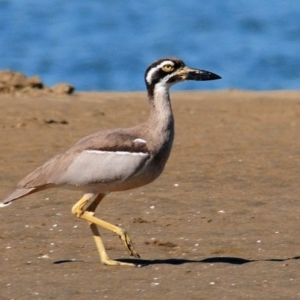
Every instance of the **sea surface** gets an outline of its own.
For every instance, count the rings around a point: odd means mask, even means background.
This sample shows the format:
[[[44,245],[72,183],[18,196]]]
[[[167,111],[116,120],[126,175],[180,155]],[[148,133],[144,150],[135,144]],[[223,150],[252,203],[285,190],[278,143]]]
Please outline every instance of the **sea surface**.
[[[208,89],[213,90],[234,88],[238,89],[261,90],[300,89],[300,0],[209,0],[177,0],[167,1],[161,0],[143,1],[131,0],[125,1],[103,0],[0,0],[0,70],[9,69],[22,72],[29,76],[39,75],[45,84],[51,86],[59,82],[67,82],[73,84],[77,90],[96,90],[133,91],[145,89],[144,74],[146,67],[156,59],[168,56],[178,56],[189,66],[212,71],[222,76],[223,80],[207,82],[188,82],[177,85],[174,89],[187,90]]]

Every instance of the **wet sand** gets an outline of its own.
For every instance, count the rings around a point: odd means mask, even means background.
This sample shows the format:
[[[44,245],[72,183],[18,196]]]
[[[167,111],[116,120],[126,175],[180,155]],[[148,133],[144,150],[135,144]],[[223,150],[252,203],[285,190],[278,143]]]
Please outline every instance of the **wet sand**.
[[[300,91],[250,92],[230,90],[215,92],[171,92],[176,125],[175,143],[164,173],[154,183],[138,189],[109,195],[98,208],[96,216],[125,228],[129,233],[141,258],[142,268],[110,267],[101,264],[88,224],[70,214],[71,207],[81,196],[80,192],[57,189],[48,190],[23,198],[0,210],[1,225],[0,238],[0,299],[229,299],[300,299],[300,245],[299,229],[300,207],[299,199],[300,131]],[[104,129],[131,126],[144,121],[148,115],[148,106],[145,93],[101,93],[95,92],[70,95],[1,96],[0,194],[3,199],[13,191],[19,180],[51,157],[67,149],[84,136]],[[138,261],[129,257],[118,237],[100,228],[105,245],[112,258],[133,262]]]

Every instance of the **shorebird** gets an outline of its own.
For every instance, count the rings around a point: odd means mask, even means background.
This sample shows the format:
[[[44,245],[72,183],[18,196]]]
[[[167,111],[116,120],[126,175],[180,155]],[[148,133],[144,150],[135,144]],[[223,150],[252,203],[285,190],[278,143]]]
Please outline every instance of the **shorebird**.
[[[84,195],[72,208],[72,213],[79,218],[88,221],[98,250],[101,262],[107,265],[136,265],[111,259],[107,253],[99,233],[97,225],[112,231],[118,235],[123,242],[130,255],[139,258],[139,254],[135,250],[132,242],[127,232],[121,228],[95,217],[95,210],[103,198],[110,192],[123,191],[140,187],[152,182],[162,173],[170,153],[174,137],[174,121],[169,94],[169,88],[176,83],[188,80],[194,80],[199,81],[220,79],[221,77],[211,72],[187,67],[181,59],[171,57],[158,60],[151,64],[146,70],[145,79],[150,107],[150,115],[147,121],[139,125],[129,128],[120,128],[101,131],[83,138],[70,149],[54,157],[21,180],[17,186],[17,189],[0,204],[3,207],[20,198],[49,188],[62,187],[72,188],[83,191]]]

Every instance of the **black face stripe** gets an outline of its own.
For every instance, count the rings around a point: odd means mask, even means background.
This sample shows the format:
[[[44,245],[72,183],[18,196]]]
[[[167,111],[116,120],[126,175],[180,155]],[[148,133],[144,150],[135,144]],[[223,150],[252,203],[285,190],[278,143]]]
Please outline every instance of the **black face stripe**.
[[[180,81],[182,81],[182,78],[180,76],[176,75],[172,76],[167,80],[168,85],[169,84],[170,84]]]
[[[155,85],[157,83],[168,74],[169,74],[169,73],[162,70],[163,69],[158,69],[157,71],[153,73],[151,79],[151,83],[150,83],[151,85]],[[148,82],[146,83],[149,84]]]

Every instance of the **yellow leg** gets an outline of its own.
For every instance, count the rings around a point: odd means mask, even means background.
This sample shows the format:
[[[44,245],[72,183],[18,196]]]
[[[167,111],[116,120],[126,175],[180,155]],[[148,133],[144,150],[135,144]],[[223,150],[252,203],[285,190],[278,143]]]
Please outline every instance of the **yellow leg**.
[[[134,250],[132,242],[129,236],[125,230],[119,227],[102,220],[94,217],[94,212],[97,207],[105,195],[100,193],[89,206],[84,210],[83,208],[87,203],[90,199],[94,197],[94,194],[85,194],[72,208],[72,213],[76,215],[76,216],[89,222],[100,257],[101,262],[107,265],[124,265],[135,266],[135,264],[125,263],[113,260],[107,255],[105,248],[96,225],[98,225],[114,232],[119,235],[130,255],[136,257],[140,257],[136,251]]]

